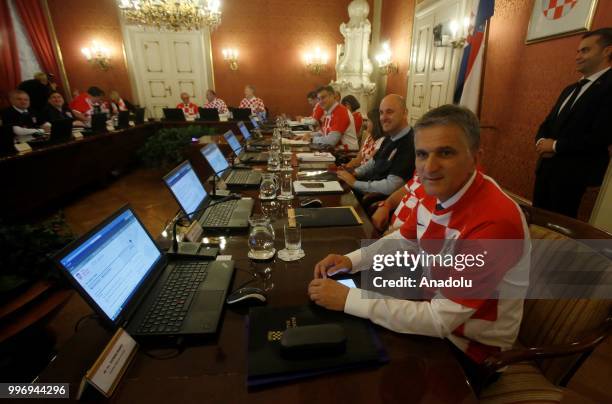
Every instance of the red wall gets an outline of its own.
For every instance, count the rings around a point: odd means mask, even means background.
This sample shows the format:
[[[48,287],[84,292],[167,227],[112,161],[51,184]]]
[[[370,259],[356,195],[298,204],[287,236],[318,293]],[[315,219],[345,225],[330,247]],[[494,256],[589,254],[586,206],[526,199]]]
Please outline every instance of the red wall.
[[[399,94],[405,97],[407,93],[407,87],[410,55],[415,4],[415,0],[383,0],[381,20],[381,42],[389,41],[393,56],[394,62],[398,64],[399,69],[398,73],[388,75],[386,93],[394,93]]]
[[[243,90],[246,83],[256,86],[258,96],[264,100],[272,115],[281,113],[306,115],[312,112],[306,102],[306,94],[320,85],[327,84],[335,78],[335,66],[336,44],[344,42],[339,30],[340,23],[348,21],[347,7],[351,0],[259,0],[255,1],[233,0],[222,1],[223,22],[212,35],[212,49],[216,92],[230,105],[237,105],[243,97]],[[324,73],[318,76],[307,71],[303,61],[303,53],[317,45],[330,56],[329,69]],[[227,47],[237,48],[239,52],[239,69],[232,72],[222,57],[222,49]]]
[[[98,86],[108,93],[112,90],[117,90],[124,97],[129,100],[133,100],[131,87],[123,53],[123,40],[115,0],[100,0],[92,1],[70,0],[47,0],[61,51],[71,90],[77,89],[84,91],[91,86]],[[106,45],[111,51],[111,69],[104,71],[88,63],[81,52],[81,48],[88,46],[95,39]]]
[[[494,15],[491,23],[487,54],[481,114],[481,124],[492,128],[483,130],[484,165],[488,173],[507,189],[530,199],[532,195],[536,157],[534,149],[534,137],[538,127],[552,107],[562,89],[581,76],[575,71],[574,57],[581,35],[560,38],[528,45],[524,42],[533,4],[533,0],[497,0]],[[612,25],[612,1],[599,1],[592,27],[594,29]]]

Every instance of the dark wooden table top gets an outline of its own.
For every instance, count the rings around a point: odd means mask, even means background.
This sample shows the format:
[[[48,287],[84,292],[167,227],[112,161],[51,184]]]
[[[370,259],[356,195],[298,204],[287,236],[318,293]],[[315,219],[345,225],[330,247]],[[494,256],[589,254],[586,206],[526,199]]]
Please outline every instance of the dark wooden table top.
[[[178,356],[165,360],[155,359],[144,353],[151,347],[142,347],[111,400],[121,402],[189,402],[224,403],[313,403],[376,403],[380,402],[397,403],[467,403],[476,402],[476,398],[446,341],[440,339],[395,333],[377,326],[376,330],[390,358],[389,364],[373,368],[337,373],[255,390],[248,390],[246,386],[246,372],[247,344],[245,324],[246,308],[226,307],[218,334],[214,337],[189,340],[186,349]],[[305,291],[313,275],[314,264],[330,252],[346,253],[360,247],[360,239],[370,238],[373,230],[371,223],[351,191],[346,190],[344,194],[319,196],[325,206],[349,205],[354,207],[365,223],[361,226],[302,229],[302,246],[307,255],[297,262],[284,262],[276,258],[272,261],[255,263],[248,259],[247,231],[231,236],[221,254],[232,255],[236,269],[232,289],[252,278],[251,272],[271,268],[271,277],[262,286],[268,289],[268,305],[273,307],[311,304]],[[90,367],[110,337],[110,333],[102,328],[94,321],[87,321],[81,329],[40,377],[39,382],[70,382],[72,397],[84,372]],[[273,215],[277,250],[284,247],[282,225],[286,219],[286,209],[290,206],[297,207],[299,199],[288,202],[277,201],[279,208]],[[172,354],[171,350],[156,350],[147,352],[158,356]],[[256,197],[258,190],[245,190],[244,195]],[[255,212],[261,212],[260,200],[256,199]]]

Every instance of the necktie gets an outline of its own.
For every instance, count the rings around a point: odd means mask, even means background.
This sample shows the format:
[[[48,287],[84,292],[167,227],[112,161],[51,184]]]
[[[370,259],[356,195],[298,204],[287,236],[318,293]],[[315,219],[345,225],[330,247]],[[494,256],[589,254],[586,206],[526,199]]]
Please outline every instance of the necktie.
[[[590,81],[587,79],[582,79],[577,83],[573,92],[568,100],[563,107],[558,116],[558,122],[563,123],[569,115],[572,109],[574,102],[575,102],[582,87]]]

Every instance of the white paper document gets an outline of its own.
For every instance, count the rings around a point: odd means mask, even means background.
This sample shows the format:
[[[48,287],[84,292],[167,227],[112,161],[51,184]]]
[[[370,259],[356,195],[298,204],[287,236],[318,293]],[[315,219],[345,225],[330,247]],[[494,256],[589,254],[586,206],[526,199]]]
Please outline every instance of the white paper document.
[[[344,191],[341,185],[338,181],[326,181],[304,180],[298,180],[293,182],[294,188],[296,194],[336,193],[340,193],[344,192]]]
[[[297,157],[299,161],[312,162],[335,162],[335,157],[331,153],[327,152],[306,152],[304,153],[297,153]]]

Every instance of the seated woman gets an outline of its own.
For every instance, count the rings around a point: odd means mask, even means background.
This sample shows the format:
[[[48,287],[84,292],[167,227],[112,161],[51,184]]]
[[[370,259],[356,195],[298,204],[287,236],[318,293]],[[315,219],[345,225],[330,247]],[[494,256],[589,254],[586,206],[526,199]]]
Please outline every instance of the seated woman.
[[[352,95],[348,95],[341,99],[341,104],[348,108],[351,113],[353,117],[355,126],[356,134],[359,136],[361,132],[363,122],[363,118],[360,112],[359,113],[360,104],[356,98]]]
[[[130,111],[135,109],[133,105],[129,102],[122,99],[117,91],[114,90],[109,93],[110,105],[110,111],[112,115],[116,115],[121,111]]]
[[[382,128],[380,122],[380,114],[378,109],[374,109],[367,113],[368,118],[364,134],[364,139],[362,143],[361,148],[357,156],[344,165],[345,168],[356,168],[368,162],[378,150],[384,139]]]
[[[41,112],[40,121],[45,124],[51,124],[55,121],[65,119],[73,119],[73,126],[83,126],[84,124],[82,119],[86,119],[82,115],[78,116],[68,107],[61,93],[53,91],[48,98],[48,102],[47,103]]]

